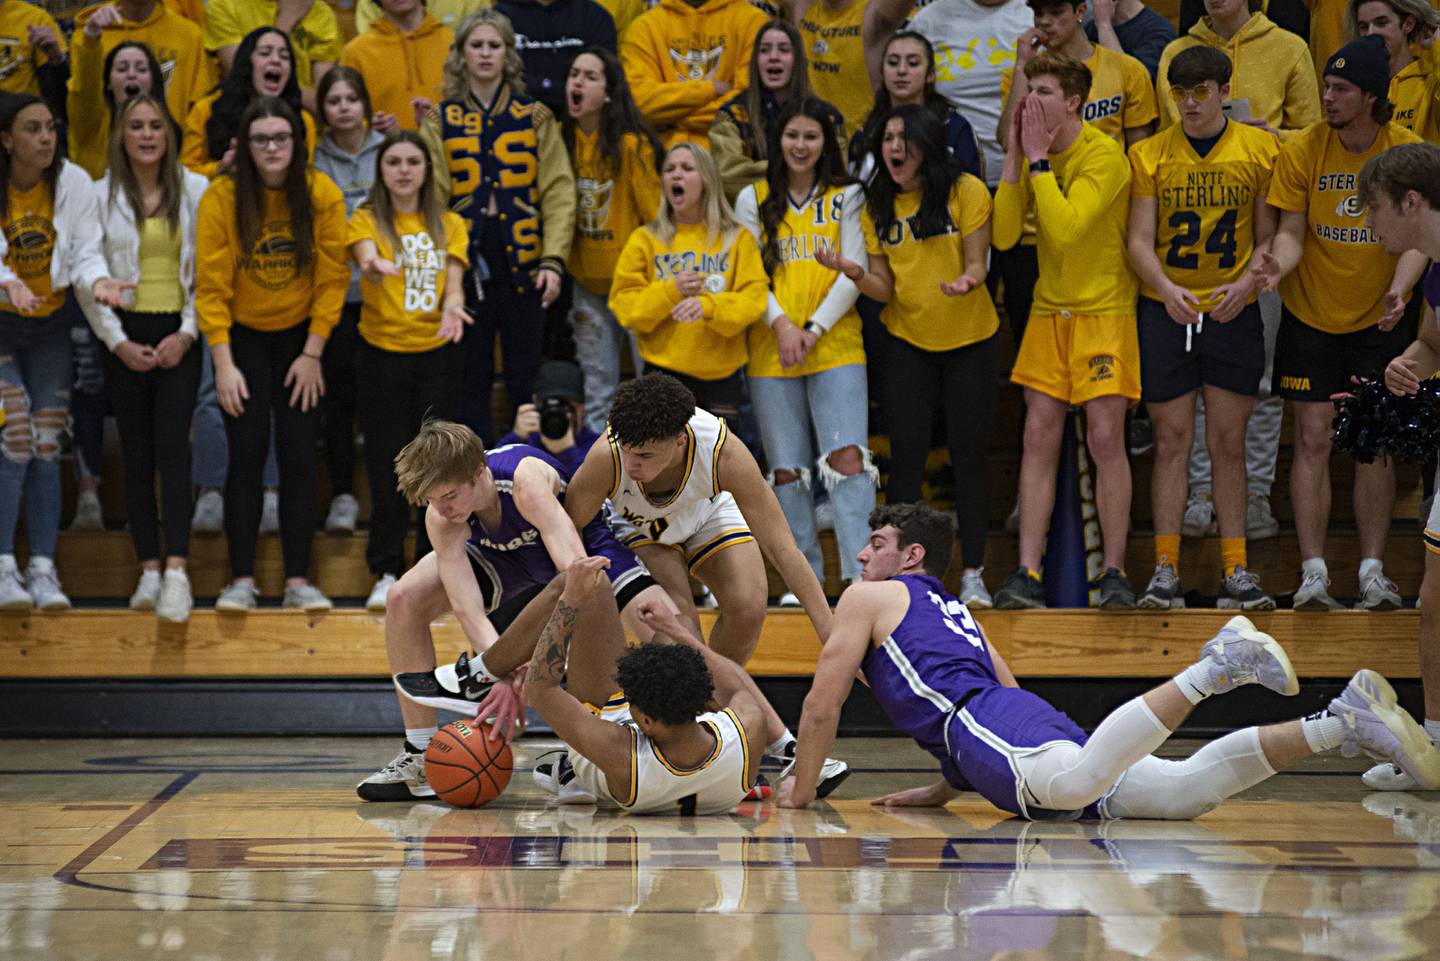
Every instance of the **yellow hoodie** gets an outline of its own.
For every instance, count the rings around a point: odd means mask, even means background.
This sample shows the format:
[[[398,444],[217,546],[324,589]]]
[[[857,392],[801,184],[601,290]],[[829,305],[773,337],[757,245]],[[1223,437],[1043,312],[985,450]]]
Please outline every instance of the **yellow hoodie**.
[[[744,0],[709,0],[696,9],[683,0],[663,0],[631,23],[621,46],[621,59],[637,105],[668,146],[686,139],[708,147],[708,135],[716,110],[734,94],[748,86],[748,69],[757,30],[766,22],[766,15]],[[730,84],[732,89],[724,93],[716,92],[715,80]]]
[[[126,20],[101,31],[99,39],[91,40],[84,31],[84,25],[100,4],[85,8],[76,18],[76,27],[71,39],[71,74],[67,94],[69,152],[71,158],[96,179],[106,171],[110,118],[102,95],[107,81],[103,74],[105,57],[123,41],[138,41],[150,46],[166,76],[165,99],[173,118],[183,123],[193,105],[205,96],[212,84],[210,61],[204,50],[200,27],[162,4],[157,4],[150,17],[140,23]]]
[[[1208,16],[1197,22],[1186,35],[1170,43],[1163,51],[1157,73],[1157,97],[1160,108],[1160,130],[1179,122],[1178,112],[1168,93],[1168,71],[1170,63],[1179,52],[1195,46],[1211,46],[1227,54],[1232,62],[1230,101],[1249,101],[1249,118],[1260,119],[1279,132],[1282,142],[1322,118],[1315,68],[1307,46],[1301,38],[1277,25],[1262,13],[1256,13],[1229,41],[1219,36],[1210,26]]]
[[[448,51],[453,41],[453,32],[435,17],[427,14],[413,31],[406,33],[386,17],[376,18],[365,31],[345,45],[340,60],[341,64],[356,69],[362,76],[369,94],[373,111],[394,114],[403,129],[417,130],[411,103],[412,98],[423,97],[435,102],[442,100],[443,70]]]
[[[633,231],[656,217],[660,198],[660,181],[655,158],[648,142],[630,132],[621,137],[619,169],[611,169],[601,155],[597,135],[588,135],[577,127],[574,132],[574,153],[572,159],[575,171],[578,204],[575,233],[567,267],[575,281],[597,295],[608,296],[621,250]]]
[[[210,157],[207,151],[206,126],[220,95],[218,90],[197,101],[183,120],[183,134],[180,155],[181,163],[191,170],[213,180],[220,171],[220,161]],[[312,162],[317,139],[315,123],[308,111],[302,109],[301,118],[306,132],[308,161]]]

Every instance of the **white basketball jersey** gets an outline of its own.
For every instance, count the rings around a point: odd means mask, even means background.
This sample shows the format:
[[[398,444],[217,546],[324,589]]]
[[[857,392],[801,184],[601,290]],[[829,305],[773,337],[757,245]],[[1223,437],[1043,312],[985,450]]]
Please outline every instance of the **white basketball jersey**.
[[[666,544],[681,544],[696,530],[702,527],[716,507],[716,500],[725,496],[720,487],[715,464],[721,447],[728,437],[728,431],[724,420],[697,407],[686,426],[686,445],[684,470],[677,488],[663,499],[652,499],[641,484],[626,475],[621,461],[619,441],[607,430],[606,438],[610,448],[616,482],[608,497],[616,516],[641,532],[645,541]]]
[[[684,770],[670,763],[657,744],[640,731],[629,717],[628,705],[622,709],[606,708],[600,715],[628,729],[632,740],[629,784],[611,786],[599,768],[574,750],[569,752],[569,758],[578,782],[598,798],[610,798],[620,807],[632,813],[672,813],[705,815],[727,813],[743,800],[751,786],[748,782],[749,748],[744,727],[732,710],[702,714],[696,720],[710,729],[715,738],[715,749],[705,761],[693,769]]]

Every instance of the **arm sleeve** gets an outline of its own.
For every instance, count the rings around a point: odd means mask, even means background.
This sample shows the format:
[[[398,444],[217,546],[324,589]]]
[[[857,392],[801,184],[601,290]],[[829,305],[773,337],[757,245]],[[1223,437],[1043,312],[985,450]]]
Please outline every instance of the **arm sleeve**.
[[[1303,55],[1303,50],[1287,78],[1283,114],[1280,129],[1282,140],[1321,120],[1322,114],[1314,65],[1309,56]]]
[[[1145,151],[1141,149],[1143,144],[1149,141],[1142,141],[1130,147],[1129,156],[1132,172],[1130,194],[1132,198],[1150,198],[1155,196],[1155,185],[1153,173]]]
[[[736,336],[765,315],[769,294],[769,279],[764,270],[758,248],[747,231],[738,232],[731,249],[734,260],[730,289],[718,294],[705,293],[700,296],[706,323],[720,336]]]
[[[633,232],[623,249],[616,265],[609,305],[621,326],[642,333],[648,333],[670,318],[671,309],[682,299],[673,280],[652,280],[649,269],[651,252],[644,227]]]
[[[315,245],[308,333],[327,338],[339,320],[351,276],[346,243],[347,229],[343,193],[326,177],[315,171],[312,195],[315,209],[314,224]]]
[[[205,5],[202,28],[205,49],[212,54],[224,47],[238,44],[244,37],[228,0],[209,0]]]
[[[571,248],[576,218],[576,183],[568,152],[556,121],[548,109],[538,102],[534,108],[537,121],[538,184],[542,227],[542,256],[557,263],[562,270]]]
[[[442,202],[448,205],[451,195],[452,181],[449,164],[441,134],[440,105],[436,103],[427,113],[420,126],[419,134],[431,156],[435,175],[434,180],[438,196]]]
[[[1169,64],[1173,58],[1175,50],[1174,46],[1168,46],[1161,56],[1155,79],[1155,94],[1158,112],[1157,131],[1161,131],[1178,122],[1177,108],[1168,94],[1168,72]]]
[[[92,177],[103,173],[108,129],[101,112],[104,108],[102,71],[104,58],[98,41],[90,41],[80,26],[72,34],[71,52],[71,73],[67,97],[67,117],[69,152],[72,159],[83,164]],[[96,160],[100,161],[96,170]]]
[[[88,288],[76,286],[75,291],[76,300],[97,338],[112,352],[120,344],[128,339],[119,320],[110,308],[97,302]],[[102,185],[97,182],[92,187],[97,207],[96,217],[98,222],[100,205],[106,203],[107,199],[102,192]]]
[[[654,55],[654,47],[645,22],[641,19],[633,24],[621,49],[621,59],[637,105],[647,120],[656,127],[672,126],[709,104],[715,97],[715,86],[710,80],[666,81],[663,66]]]
[[[1309,179],[1303,149],[1304,143],[1298,140],[1282,145],[1273,167],[1266,202],[1280,210],[1301,213],[1307,212],[1309,203]]]
[[[218,171],[219,161],[210,159],[206,147],[205,126],[211,112],[211,101],[201,101],[193,106],[185,118],[180,158],[183,165],[196,173],[212,180]]]
[[[71,280],[72,286],[89,291],[96,282],[109,276],[109,268],[102,250],[100,230],[95,229],[99,222],[99,207],[93,181],[75,164],[66,162],[62,168],[58,188],[66,193],[66,205],[73,209],[75,226],[65,255],[67,259],[66,272]]]
[[[1035,192],[1037,219],[1043,229],[1061,243],[1070,243],[1082,236],[1107,210],[1116,197],[1129,188],[1129,164],[1124,165],[1123,176],[1109,169],[1109,165],[1087,164],[1073,174],[1067,192],[1062,192],[1054,174],[1042,174],[1030,181]]]
[[[234,268],[230,224],[233,213],[218,195],[217,190],[213,187],[202,196],[197,214],[196,237],[196,284],[195,301],[199,328],[210,345],[228,344],[233,318],[230,307],[234,296]]]
[[[842,204],[841,221],[841,255],[868,269],[868,259],[865,236],[861,227],[861,208],[863,204],[863,194],[857,185],[846,189]],[[827,331],[833,327],[854,305],[859,296],[859,291],[854,282],[840,273],[836,273],[834,282],[810,320]]]
[[[1124,81],[1126,106],[1123,122],[1125,129],[1140,127],[1156,121],[1158,116],[1156,92],[1149,73],[1139,61],[1132,57],[1126,56]]]
[[[710,148],[719,168],[726,197],[733,201],[745,187],[764,177],[767,169],[767,162],[754,160],[747,153],[743,137],[733,117],[727,111],[717,111],[710,129]]]
[[[1029,188],[1028,173],[1022,173],[1019,181],[1013,184],[1002,179],[995,195],[994,208],[993,245],[1000,250],[1009,250],[1020,241],[1023,230]]]
[[[735,204],[736,218],[755,240],[757,244],[762,243],[760,222],[754,187],[750,185],[741,190]],[[767,325],[785,314],[772,289],[768,294],[765,318]]]
[[[313,4],[302,23],[310,21],[306,26],[311,34],[312,40],[308,50],[308,55],[312,70],[315,63],[336,63],[342,54],[343,41],[340,35],[338,23],[333,10],[328,3]]]
[[[631,150],[630,175],[629,180],[637,223],[644,224],[652,222],[658,214],[661,190],[661,182],[655,155],[648,138],[635,136],[627,141]]]

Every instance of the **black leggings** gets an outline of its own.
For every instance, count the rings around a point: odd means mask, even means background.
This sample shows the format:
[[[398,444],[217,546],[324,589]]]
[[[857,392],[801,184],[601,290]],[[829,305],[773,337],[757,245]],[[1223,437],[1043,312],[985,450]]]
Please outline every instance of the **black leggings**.
[[[327,464],[333,496],[352,493],[355,461],[355,431],[357,382],[355,364],[355,353],[359,340],[357,327],[361,304],[346,302],[339,321],[327,340],[323,355],[323,370],[326,389],[322,405],[323,415],[323,435]]]
[[[400,575],[405,571],[404,542],[409,528],[411,508],[397,490],[393,457],[412,439],[427,416],[449,419],[458,407],[464,356],[461,346],[449,344],[430,351],[415,353],[390,352],[361,341],[355,352],[355,373],[367,387],[359,396],[359,411],[365,439],[365,460],[372,498],[371,518],[366,552],[368,568],[376,575]],[[422,516],[418,524],[417,559],[428,551]]]
[[[998,389],[995,337],[948,351],[932,352],[914,346],[888,333],[884,377],[891,447],[890,471],[886,491],[887,503],[921,501],[925,462],[930,448],[932,423],[938,400],[946,420],[950,455],[955,479],[955,500],[963,567],[972,568],[983,566],[989,510],[987,446]]]
[[[134,372],[108,350],[103,352],[105,388],[121,439],[128,519],[137,556],[141,562],[157,560],[162,556],[154,488],[155,473],[159,469],[164,521],[164,555],[184,557],[188,554],[192,501],[190,473],[190,429],[201,372],[201,347],[192,346],[173,369],[157,367],[147,372]],[[180,315],[116,312],[129,340],[152,348],[180,328]]]
[[[308,577],[316,510],[316,447],[320,426],[320,409],[315,406],[305,413],[289,404],[291,390],[283,384],[292,362],[301,354],[308,335],[308,323],[303,322],[287,330],[268,332],[235,325],[231,329],[231,353],[235,364],[245,376],[249,396],[239,417],[224,416],[229,446],[229,461],[225,491],[225,528],[233,577],[253,577],[263,493],[262,474],[270,441],[271,419],[273,413],[280,484],[279,506],[285,578]]]

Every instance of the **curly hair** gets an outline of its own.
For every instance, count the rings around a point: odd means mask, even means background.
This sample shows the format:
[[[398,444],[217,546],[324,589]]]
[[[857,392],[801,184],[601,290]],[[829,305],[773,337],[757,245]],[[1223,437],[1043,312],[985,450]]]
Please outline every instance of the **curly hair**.
[[[613,397],[609,423],[610,431],[617,441],[628,446],[637,446],[653,441],[671,439],[681,434],[694,414],[696,404],[694,394],[675,378],[662,373],[651,373],[619,385]]]
[[[684,645],[648,642],[627,651],[617,662],[617,683],[631,705],[663,724],[676,725],[694,721],[706,708],[713,696],[713,680],[702,655],[692,648]]]
[[[897,545],[902,548],[918,543],[925,551],[923,565],[926,572],[937,578],[943,578],[949,568],[954,545],[956,526],[953,514],[937,511],[922,503],[884,504],[871,512],[868,521],[870,529],[874,531],[886,526],[893,526],[898,533]]]

